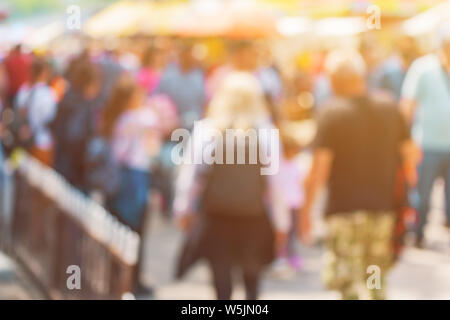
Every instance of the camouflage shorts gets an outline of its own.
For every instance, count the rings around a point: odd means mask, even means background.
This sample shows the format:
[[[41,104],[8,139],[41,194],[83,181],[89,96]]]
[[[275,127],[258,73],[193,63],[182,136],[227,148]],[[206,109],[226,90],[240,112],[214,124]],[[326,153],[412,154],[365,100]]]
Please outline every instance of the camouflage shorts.
[[[357,211],[350,213],[335,214],[327,218],[328,234],[326,243],[327,247],[325,258],[325,268],[323,274],[323,279],[329,289],[340,291],[344,299],[385,299],[384,282],[385,274],[393,264],[393,248],[392,243],[395,221],[395,216],[393,212],[379,212]],[[380,277],[381,289],[369,289],[366,282],[371,273],[368,273],[367,268],[372,265],[378,266],[381,272]]]

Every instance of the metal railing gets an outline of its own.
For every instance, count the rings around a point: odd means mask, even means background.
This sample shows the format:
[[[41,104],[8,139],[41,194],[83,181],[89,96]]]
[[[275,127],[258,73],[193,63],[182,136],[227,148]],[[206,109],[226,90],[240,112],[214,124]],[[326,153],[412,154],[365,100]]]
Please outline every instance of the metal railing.
[[[26,154],[21,154],[16,162],[16,168],[11,176],[14,185],[12,214],[8,223],[4,218],[9,216],[3,213],[2,226],[5,238],[11,238],[4,246],[32,275],[50,298],[55,299],[121,299],[124,294],[132,290],[135,270],[137,263],[140,238],[138,234],[120,222],[100,205],[73,187],[58,173]],[[79,267],[81,288],[74,288],[68,284],[71,266]],[[6,237],[6,226],[9,226],[10,235]]]

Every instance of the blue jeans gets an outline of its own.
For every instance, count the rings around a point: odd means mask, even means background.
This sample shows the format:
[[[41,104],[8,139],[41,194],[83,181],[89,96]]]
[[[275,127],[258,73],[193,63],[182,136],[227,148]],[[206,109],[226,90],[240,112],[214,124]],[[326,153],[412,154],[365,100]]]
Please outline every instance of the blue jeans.
[[[147,208],[148,196],[150,189],[150,176],[148,172],[141,170],[123,167],[121,173],[121,184],[119,190],[112,198],[108,200],[108,206],[126,223],[133,229],[139,232],[145,212]]]
[[[427,217],[430,207],[430,202],[432,187],[437,178],[442,177],[445,183],[445,191],[446,213],[447,221],[450,221],[450,152],[440,151],[430,151],[424,150],[423,155],[423,160],[418,169],[418,184],[417,188],[418,194],[416,206],[419,216],[418,226],[417,227],[416,232],[419,237],[423,237],[425,224],[426,224]]]

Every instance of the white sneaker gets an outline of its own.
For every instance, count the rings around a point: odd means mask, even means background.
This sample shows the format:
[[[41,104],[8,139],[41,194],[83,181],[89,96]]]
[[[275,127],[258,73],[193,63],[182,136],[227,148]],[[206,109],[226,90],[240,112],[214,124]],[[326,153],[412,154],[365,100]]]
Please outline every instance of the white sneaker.
[[[288,259],[284,257],[280,257],[275,260],[272,264],[269,272],[272,277],[276,279],[290,279],[294,277],[296,272],[295,270],[290,264]]]

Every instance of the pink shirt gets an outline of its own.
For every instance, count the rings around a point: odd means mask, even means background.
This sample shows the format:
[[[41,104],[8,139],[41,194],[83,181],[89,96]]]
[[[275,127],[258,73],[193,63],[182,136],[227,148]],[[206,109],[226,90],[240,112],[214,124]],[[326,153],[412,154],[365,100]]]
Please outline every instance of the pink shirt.
[[[144,89],[145,89],[147,94],[153,93],[157,88],[160,82],[161,76],[161,72],[156,71],[146,68],[142,68],[142,69],[138,71],[136,75],[136,79],[139,85]]]
[[[123,113],[118,120],[113,133],[112,147],[114,155],[118,159],[120,163],[130,168],[146,171],[150,169],[151,160],[158,154],[161,142],[161,138],[157,126],[158,120],[156,114],[148,107],[142,107],[137,109],[129,110]]]
[[[283,188],[284,192],[284,196],[288,205],[290,209],[296,209],[300,208],[303,204],[304,200],[304,196],[303,183],[305,178],[305,174],[302,171],[300,166],[298,157],[288,160],[281,157],[280,161],[279,178],[278,182],[283,185],[278,188]]]

